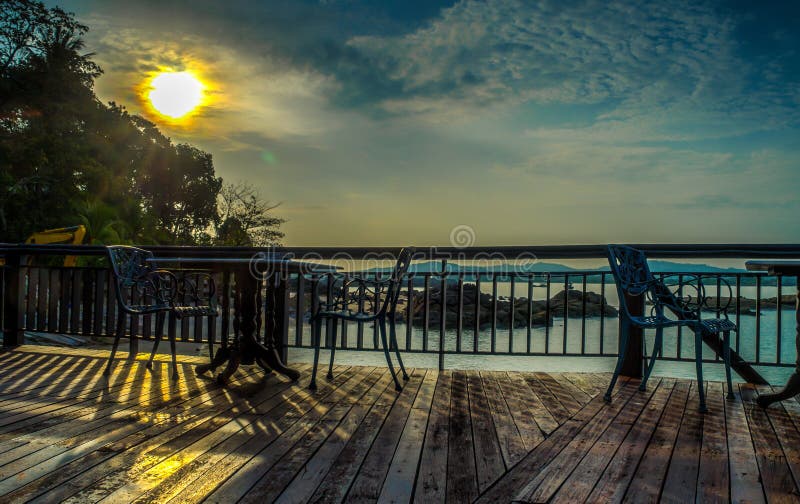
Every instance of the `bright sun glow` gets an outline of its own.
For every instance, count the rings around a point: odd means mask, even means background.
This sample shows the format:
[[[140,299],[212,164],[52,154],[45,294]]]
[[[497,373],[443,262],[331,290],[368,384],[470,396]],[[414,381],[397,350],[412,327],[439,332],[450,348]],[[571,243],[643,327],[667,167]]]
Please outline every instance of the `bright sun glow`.
[[[203,96],[203,84],[189,72],[164,72],[154,77],[151,83],[152,90],[148,93],[148,97],[153,107],[163,115],[175,119],[179,118],[191,112],[201,103]]]

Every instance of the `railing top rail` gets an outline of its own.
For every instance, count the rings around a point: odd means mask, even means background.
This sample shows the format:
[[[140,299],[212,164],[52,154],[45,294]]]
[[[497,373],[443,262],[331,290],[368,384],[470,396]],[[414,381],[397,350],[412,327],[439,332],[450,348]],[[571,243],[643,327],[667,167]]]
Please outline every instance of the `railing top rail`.
[[[222,247],[139,245],[144,249],[152,251],[156,256],[167,257],[190,256],[213,257],[248,257],[266,251],[292,254],[295,258],[328,260],[343,259],[392,259],[403,247],[283,247],[271,248],[249,247]],[[606,255],[606,245],[549,245],[545,246],[441,247],[417,247],[417,259],[440,260],[589,259],[604,259]],[[800,244],[630,244],[644,251],[651,258],[800,258]],[[106,255],[105,247],[96,245],[45,245],[0,243],[0,255],[18,254],[25,255],[74,255],[95,256]]]

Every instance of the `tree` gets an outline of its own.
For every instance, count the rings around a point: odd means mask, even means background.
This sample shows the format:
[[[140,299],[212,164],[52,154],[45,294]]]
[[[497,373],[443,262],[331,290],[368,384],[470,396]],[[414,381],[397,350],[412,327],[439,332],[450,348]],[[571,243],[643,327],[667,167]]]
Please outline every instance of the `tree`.
[[[241,182],[237,184],[230,183],[224,184],[219,192],[218,205],[219,216],[217,228],[216,243],[221,245],[242,246],[257,246],[262,247],[279,245],[284,234],[278,229],[286,220],[270,215],[272,211],[280,205],[263,200],[257,192],[251,187]]]
[[[237,243],[270,244],[284,236],[276,229],[283,221],[267,214],[274,208],[243,186],[221,197],[222,179],[216,176],[212,155],[188,144],[175,144],[152,123],[112,102],[107,105],[98,100],[92,87],[101,70],[86,53],[82,38],[89,28],[77,22],[73,14],[30,0],[0,0],[0,241],[21,241],[35,231],[84,223],[88,227],[94,240],[157,244]]]

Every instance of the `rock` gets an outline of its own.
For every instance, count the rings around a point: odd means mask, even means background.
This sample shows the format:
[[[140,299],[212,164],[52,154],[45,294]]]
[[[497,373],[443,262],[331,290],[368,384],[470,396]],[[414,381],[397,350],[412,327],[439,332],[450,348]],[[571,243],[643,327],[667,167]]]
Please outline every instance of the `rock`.
[[[461,323],[463,328],[468,329],[474,328],[476,324],[476,300],[478,305],[477,314],[477,325],[483,329],[493,326],[493,304],[495,311],[494,320],[497,327],[506,329],[511,325],[516,328],[552,326],[554,317],[564,317],[564,290],[558,293],[550,299],[549,303],[545,300],[534,300],[530,305],[530,316],[528,297],[518,297],[513,300],[513,315],[512,311],[512,299],[499,296],[495,305],[493,296],[489,293],[477,291],[475,284],[466,282],[463,286],[463,296],[461,310]],[[601,315],[615,317],[618,313],[616,308],[608,304],[600,295],[593,292],[587,292],[585,296],[580,290],[570,289],[566,296],[568,307],[567,314],[569,318],[582,318],[585,303],[585,317],[597,317]],[[445,325],[451,328],[456,327],[459,321],[459,285],[450,281],[446,286]],[[442,304],[441,285],[431,285],[428,291],[428,304],[427,323],[430,328],[438,328],[441,322]],[[414,290],[410,301],[413,326],[425,326],[425,292]],[[408,296],[404,288],[399,297],[396,316],[396,322],[406,323]],[[310,293],[305,292],[304,306],[310,307],[312,302]],[[360,306],[354,302],[349,305],[350,310],[357,311]],[[294,309],[296,302],[293,298],[290,302],[290,311]],[[364,308],[369,311],[372,303],[366,302]]]
[[[525,296],[513,299],[513,313],[512,315],[512,299],[499,297],[496,303],[494,320],[497,328],[508,328],[511,324],[515,328],[535,327],[547,325],[552,326],[554,317],[564,316],[564,290],[551,298],[549,308],[546,300],[530,302],[530,322],[529,318],[529,300]],[[492,311],[494,300],[490,293],[477,293],[475,284],[464,284],[461,317],[462,328],[473,328],[476,323],[476,298],[478,302],[478,324],[480,328],[492,327],[493,318]],[[586,309],[584,314],[588,317],[604,316],[617,316],[617,310],[596,293],[587,292],[585,298]],[[459,293],[458,284],[448,283],[445,298],[446,309],[445,318],[446,327],[454,327],[458,324],[459,312]],[[429,288],[428,327],[438,327],[441,321],[441,286],[437,285]],[[568,305],[567,316],[573,318],[579,318],[583,315],[584,297],[583,292],[576,290],[570,290],[566,297]],[[415,291],[411,302],[414,326],[425,326],[425,292]]]
[[[728,315],[734,315],[736,311],[737,301],[737,297],[726,297],[722,296],[718,298],[715,296],[710,296],[707,300],[703,311],[714,311],[727,308]],[[757,300],[740,296],[738,300],[740,315],[756,315],[759,309]],[[761,298],[760,305],[760,310],[775,310],[777,307],[777,297]],[[781,296],[780,303],[783,308],[789,307],[794,308],[796,301],[796,296],[793,294]],[[689,297],[690,301],[693,298]]]

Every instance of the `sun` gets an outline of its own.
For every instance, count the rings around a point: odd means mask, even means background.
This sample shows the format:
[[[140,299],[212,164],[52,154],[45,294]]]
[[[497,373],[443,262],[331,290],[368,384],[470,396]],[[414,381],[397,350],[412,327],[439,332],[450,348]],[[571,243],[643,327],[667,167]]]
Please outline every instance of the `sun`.
[[[164,116],[174,119],[178,119],[190,113],[200,105],[203,99],[204,86],[195,76],[188,72],[162,72],[155,76],[150,83],[150,90],[148,97],[154,109]]]

